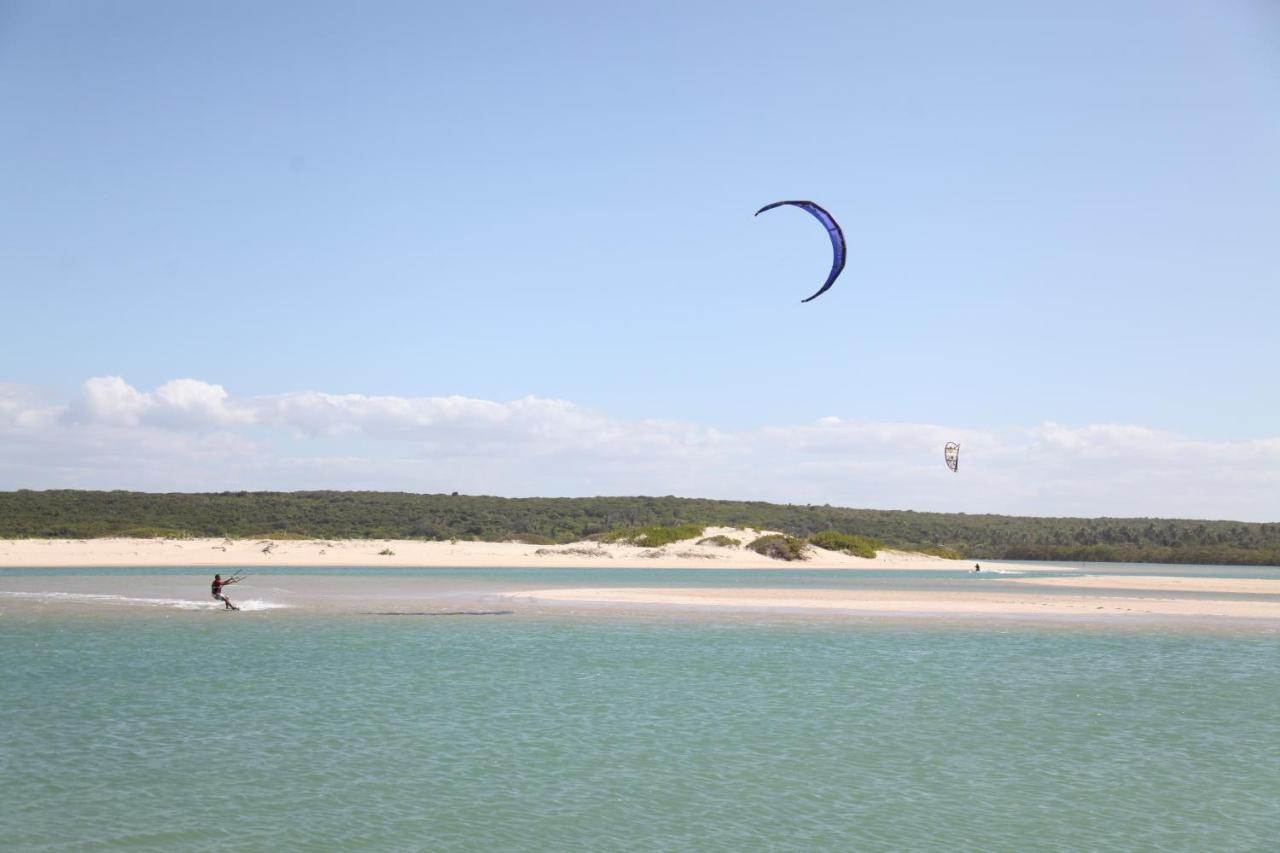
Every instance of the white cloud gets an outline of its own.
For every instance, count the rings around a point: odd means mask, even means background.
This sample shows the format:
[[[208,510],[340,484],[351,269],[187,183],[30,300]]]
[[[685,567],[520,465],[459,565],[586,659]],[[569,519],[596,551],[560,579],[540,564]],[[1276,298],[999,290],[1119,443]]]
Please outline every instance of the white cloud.
[[[137,425],[142,415],[151,404],[149,397],[126,383],[123,378],[116,376],[90,378],[83,383],[80,399],[71,411],[76,418],[94,422],[127,425]]]
[[[315,392],[300,392],[259,398],[254,404],[258,419],[265,423],[291,428],[312,436],[345,436],[358,434],[371,437],[409,440],[454,435],[461,441],[489,436],[540,434],[549,437],[587,430],[597,425],[594,418],[570,403],[529,397],[506,404],[455,396],[439,398],[410,398],[351,394],[338,395]]]
[[[149,398],[151,404],[150,415],[156,419],[178,425],[201,427],[252,423],[256,419],[253,411],[249,408],[234,404],[230,401],[228,392],[221,386],[192,379],[176,379],[161,385]]]
[[[119,376],[86,380],[76,400],[52,403],[20,385],[0,384],[0,488],[119,488],[169,490],[347,488],[526,495],[665,494],[888,508],[1043,515],[1164,516],[1280,520],[1280,438],[1233,442],[1214,442],[1134,425],[1031,425],[1021,429],[985,430],[948,425],[875,422],[830,416],[815,422],[734,431],[682,421],[617,419],[567,401],[529,397],[507,402],[451,397],[373,396],[306,391],[236,399],[222,386],[192,379],[175,379],[149,391],[137,390]],[[952,475],[942,464],[942,445],[950,439],[962,442],[960,473]]]
[[[66,409],[66,418],[73,423],[100,425],[138,426],[145,423],[171,427],[204,428],[253,423],[256,418],[253,408],[231,402],[228,392],[221,386],[192,379],[176,379],[165,383],[152,392],[139,391],[119,376],[92,377],[82,384],[80,396]]]
[[[12,383],[0,382],[0,436],[8,431],[31,431],[49,428],[63,413],[65,407],[44,402],[34,390]]]

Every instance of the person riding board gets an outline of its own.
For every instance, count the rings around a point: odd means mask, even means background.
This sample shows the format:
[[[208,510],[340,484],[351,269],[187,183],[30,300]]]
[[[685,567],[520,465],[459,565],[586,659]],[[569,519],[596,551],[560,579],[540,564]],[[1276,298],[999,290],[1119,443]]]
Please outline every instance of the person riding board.
[[[224,595],[222,591],[225,586],[239,582],[241,578],[237,577],[231,577],[225,580],[221,578],[220,574],[215,574],[211,587],[212,596],[216,600],[224,603],[225,609],[238,611],[239,609]]]

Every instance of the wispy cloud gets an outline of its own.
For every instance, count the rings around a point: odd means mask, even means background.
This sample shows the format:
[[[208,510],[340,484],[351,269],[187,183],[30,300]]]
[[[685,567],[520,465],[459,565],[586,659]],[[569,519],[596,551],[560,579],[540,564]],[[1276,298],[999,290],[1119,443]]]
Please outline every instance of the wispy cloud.
[[[1133,425],[1038,425],[996,430],[941,424],[886,423],[831,416],[813,423],[735,430],[671,420],[624,420],[566,401],[530,397],[504,402],[457,397],[396,397],[310,391],[238,398],[218,384],[178,378],[146,392],[115,376],[88,379],[74,399],[49,401],[25,386],[0,383],[0,488],[107,488],[181,490],[346,488],[526,495],[666,494],[926,510],[1052,515],[1137,515],[1280,520],[1280,438],[1219,443]],[[960,473],[953,475],[943,467],[941,449],[948,439],[962,442]]]

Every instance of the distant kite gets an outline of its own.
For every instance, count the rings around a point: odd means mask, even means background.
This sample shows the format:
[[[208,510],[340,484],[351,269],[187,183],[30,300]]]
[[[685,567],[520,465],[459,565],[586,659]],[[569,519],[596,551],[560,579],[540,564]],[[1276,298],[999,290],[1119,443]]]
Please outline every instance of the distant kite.
[[[960,444],[955,442],[949,442],[945,445],[944,452],[944,458],[947,466],[953,473],[957,472]]]
[[[801,302],[809,302],[830,288],[843,269],[846,261],[846,244],[842,230],[830,213],[814,202],[805,200],[786,200],[767,205],[758,210],[755,215],[780,206],[787,205],[795,206],[807,211],[821,222],[827,230],[832,243],[833,253],[833,264],[828,277],[819,290]]]

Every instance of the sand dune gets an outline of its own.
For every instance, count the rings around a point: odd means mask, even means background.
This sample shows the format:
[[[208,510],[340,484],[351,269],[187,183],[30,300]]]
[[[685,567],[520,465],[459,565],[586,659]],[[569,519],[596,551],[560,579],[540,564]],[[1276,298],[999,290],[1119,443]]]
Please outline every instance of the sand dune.
[[[966,569],[972,564],[913,553],[883,551],[872,560],[814,548],[808,561],[790,563],[768,558],[740,546],[728,548],[697,544],[694,539],[653,549],[627,545],[590,542],[545,546],[516,543],[462,542],[429,542],[410,540],[298,540],[140,539],[109,538],[86,540],[0,540],[0,567],[35,567],[186,566],[241,568],[272,566],[528,567],[639,568],[887,569],[948,570]],[[763,534],[759,531],[709,527],[703,536],[725,535],[745,543]],[[1034,566],[1018,566],[1025,571],[1043,570]]]

